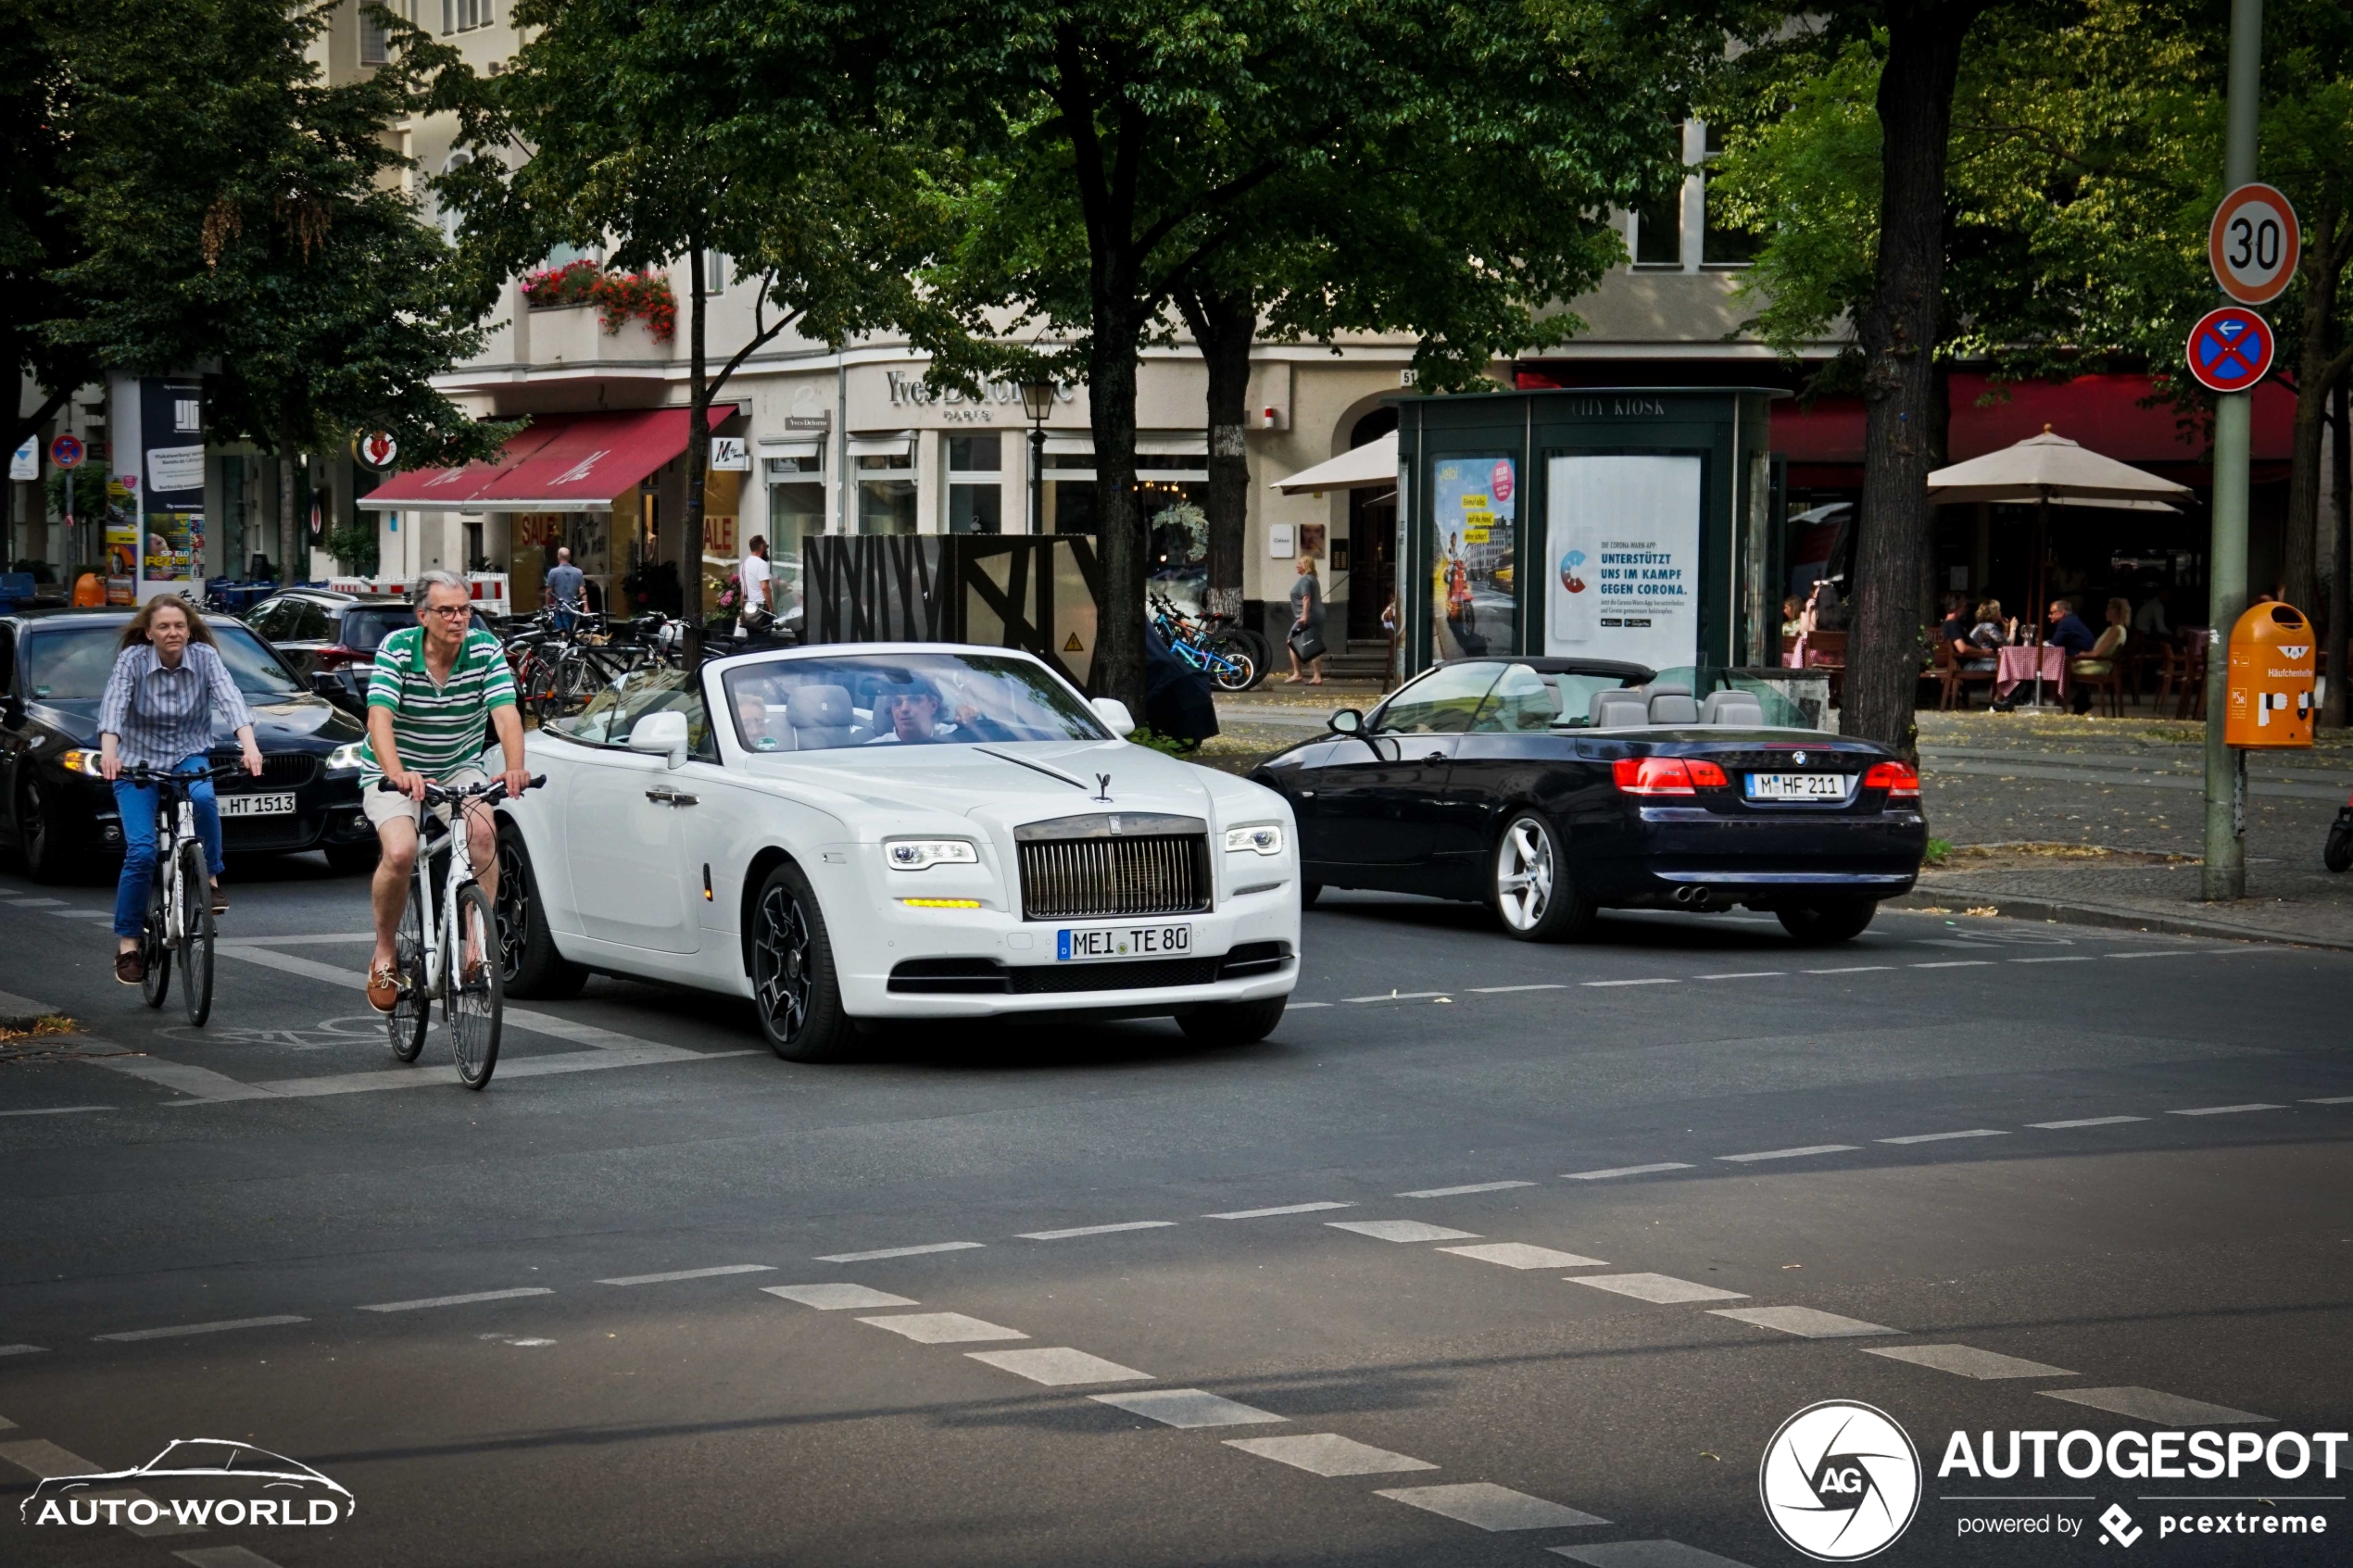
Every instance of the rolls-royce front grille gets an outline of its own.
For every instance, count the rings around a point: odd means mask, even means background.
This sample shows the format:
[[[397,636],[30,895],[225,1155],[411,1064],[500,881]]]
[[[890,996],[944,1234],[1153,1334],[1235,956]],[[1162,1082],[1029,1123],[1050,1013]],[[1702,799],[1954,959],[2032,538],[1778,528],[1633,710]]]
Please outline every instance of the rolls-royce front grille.
[[[1206,834],[1193,834],[1036,840],[1018,843],[1025,917],[1031,921],[1166,915],[1199,912],[1211,907]]]

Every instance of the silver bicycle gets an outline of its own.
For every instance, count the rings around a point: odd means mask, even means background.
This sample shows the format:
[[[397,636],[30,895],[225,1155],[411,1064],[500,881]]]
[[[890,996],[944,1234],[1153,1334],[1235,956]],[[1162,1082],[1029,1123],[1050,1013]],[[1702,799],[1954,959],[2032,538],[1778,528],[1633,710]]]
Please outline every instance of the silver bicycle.
[[[411,886],[395,939],[398,993],[386,1022],[395,1059],[412,1063],[421,1053],[430,1025],[433,1000],[439,996],[455,1068],[461,1084],[477,1091],[487,1085],[495,1070],[502,1033],[503,985],[499,929],[490,896],[477,882],[465,825],[470,809],[488,809],[508,795],[504,782],[453,789],[429,783],[426,786]],[[444,826],[434,809],[451,807],[451,822]],[[377,787],[398,794],[388,779]]]
[[[206,1024],[212,1001],[215,929],[208,867],[195,826],[191,786],[200,781],[225,779],[244,770],[230,764],[195,772],[179,772],[139,766],[122,768],[119,776],[127,783],[157,788],[157,857],[140,942],[145,971],[142,984],[143,997],[149,1008],[160,1008],[168,997],[173,958],[179,959],[184,1012],[191,1026]]]

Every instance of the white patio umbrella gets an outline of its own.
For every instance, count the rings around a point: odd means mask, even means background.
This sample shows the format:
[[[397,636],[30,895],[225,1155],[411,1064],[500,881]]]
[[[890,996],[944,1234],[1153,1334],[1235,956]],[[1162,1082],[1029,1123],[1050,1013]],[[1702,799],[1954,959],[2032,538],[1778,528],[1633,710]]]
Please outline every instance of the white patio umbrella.
[[[1277,482],[1276,488],[1288,495],[1338,489],[1373,488],[1395,483],[1398,465],[1398,436],[1392,431],[1373,441]]]
[[[2053,502],[2123,509],[2172,511],[2174,501],[2191,495],[2189,488],[2087,449],[2053,433],[2047,424],[2043,433],[1996,451],[1931,472],[1925,483],[1931,503],[1996,502],[2036,504],[2031,616],[2041,614],[2048,505]],[[2042,702],[2041,664],[2037,659],[2035,706]]]

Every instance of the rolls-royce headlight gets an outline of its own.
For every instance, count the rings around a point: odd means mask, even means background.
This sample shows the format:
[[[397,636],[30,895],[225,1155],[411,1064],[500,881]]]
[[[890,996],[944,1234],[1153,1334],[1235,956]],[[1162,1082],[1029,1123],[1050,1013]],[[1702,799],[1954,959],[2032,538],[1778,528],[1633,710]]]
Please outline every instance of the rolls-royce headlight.
[[[1283,830],[1277,823],[1259,823],[1230,828],[1225,833],[1224,847],[1227,852],[1250,852],[1270,857],[1281,854],[1285,847]]]
[[[920,871],[939,864],[976,864],[978,859],[975,845],[968,841],[942,839],[900,839],[886,841],[884,847],[885,862],[893,870]]]
[[[325,771],[331,775],[359,772],[364,765],[362,752],[365,742],[353,742],[337,746],[326,757]]]

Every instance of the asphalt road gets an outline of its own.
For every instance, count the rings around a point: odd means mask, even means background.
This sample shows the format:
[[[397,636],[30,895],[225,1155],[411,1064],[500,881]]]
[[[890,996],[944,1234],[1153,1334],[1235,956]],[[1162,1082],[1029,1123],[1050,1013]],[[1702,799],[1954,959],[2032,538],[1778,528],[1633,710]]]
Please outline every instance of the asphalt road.
[[[1204,1051],[1164,1023],[890,1034],[859,1064],[817,1069],[774,1060],[739,1005],[599,979],[577,1002],[517,1004],[497,1081],[479,1096],[454,1085],[438,1035],[417,1068],[396,1067],[362,997],[362,885],[290,859],[237,876],[212,1024],[195,1032],[112,983],[103,886],[44,889],[0,876],[0,989],[64,1009],[88,1034],[0,1070],[0,1563],[152,1565],[1406,1563],[1675,1568],[1800,1563],[1759,1506],[1758,1461],[1782,1422],[1819,1399],[1864,1400],[1903,1425],[1926,1466],[1917,1515],[1886,1563],[2112,1562],[2097,1515],[2133,1514],[2131,1562],[2343,1562],[2347,1476],[2196,1481],[1938,1476],[1951,1433],[2218,1427],[2225,1432],[2345,1431],[2353,1413],[2353,955],[1891,911],[1855,944],[1806,951],[1757,917],[1622,917],[1591,946],[1534,948],[1504,940],[1473,909],[1339,894],[1310,916],[1295,1010],[1262,1046]],[[135,1466],[177,1436],[244,1440],[316,1466],[359,1499],[347,1523],[154,1534],[19,1524],[36,1474]],[[2160,1537],[2161,1515],[2195,1511],[2322,1517],[2326,1537]],[[2053,1534],[1964,1534],[1965,1521],[2048,1520]]]

